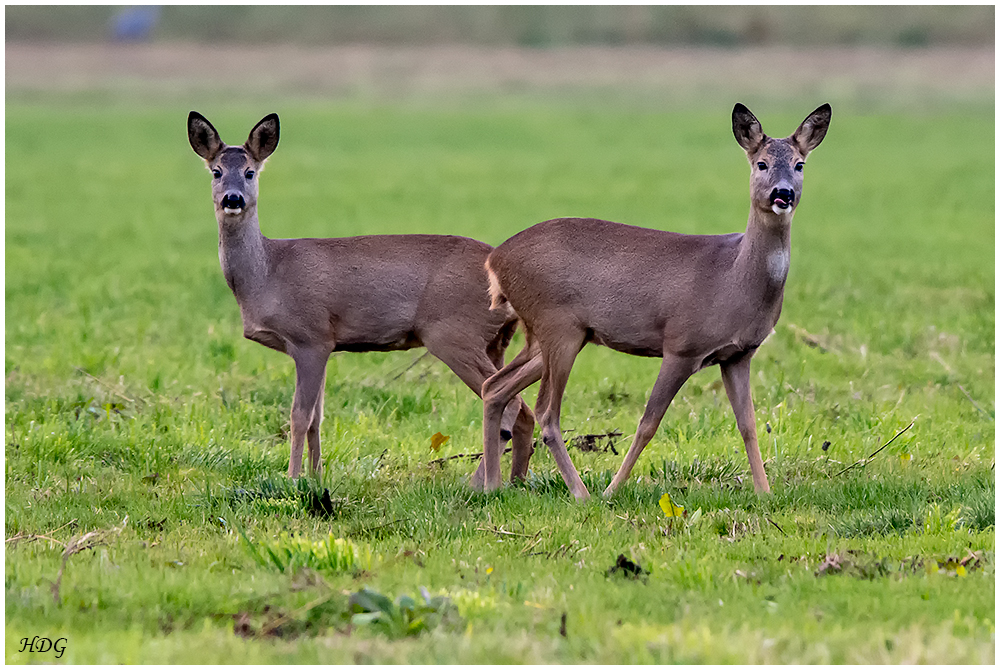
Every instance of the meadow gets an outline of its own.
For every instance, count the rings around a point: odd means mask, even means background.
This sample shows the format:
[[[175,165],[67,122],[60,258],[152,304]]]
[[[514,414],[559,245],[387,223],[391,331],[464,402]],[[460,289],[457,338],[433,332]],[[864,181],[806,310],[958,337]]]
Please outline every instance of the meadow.
[[[83,96],[69,103],[8,99],[6,110],[5,553],[5,657],[8,662],[137,663],[352,662],[517,663],[991,663],[995,656],[994,291],[994,124],[992,107],[841,109],[834,98],[831,132],[808,161],[781,321],[754,361],[753,390],[761,443],[773,495],[754,496],[745,454],[716,367],[700,372],[685,384],[627,484],[611,499],[574,503],[546,449],[538,442],[527,481],[484,496],[466,486],[481,447],[481,403],[446,367],[420,352],[333,355],[328,367],[321,481],[287,481],[288,417],[294,380],[292,360],[243,338],[238,309],[219,269],[207,171],[186,142],[186,100],[156,105],[100,104]],[[282,141],[261,177],[260,220],[265,236],[294,237],[423,232],[462,234],[496,244],[533,223],[558,216],[590,216],[689,233],[742,231],[747,217],[747,164],[729,129],[731,105],[688,110],[605,104],[413,105],[291,100],[274,109],[218,101],[200,110],[234,144],[268,111],[281,114]],[[659,363],[588,346],[573,369],[561,414],[566,437],[618,433],[613,438],[571,443],[570,454],[592,494],[601,491],[622,461]],[[783,136],[824,99],[771,104],[744,99],[771,135]],[[21,639],[65,638],[65,653],[21,651]],[[666,492],[686,514],[667,518],[658,502]],[[435,432],[450,438],[432,451]]]

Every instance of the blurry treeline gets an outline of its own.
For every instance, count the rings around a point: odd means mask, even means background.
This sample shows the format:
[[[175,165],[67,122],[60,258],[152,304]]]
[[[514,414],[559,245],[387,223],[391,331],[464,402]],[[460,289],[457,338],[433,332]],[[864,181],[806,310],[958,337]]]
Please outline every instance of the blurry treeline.
[[[994,44],[994,6],[432,6],[165,6],[161,7],[89,6],[7,6],[5,10],[6,40],[25,41],[91,42],[113,40],[218,43],[301,43],[309,46],[359,43],[411,45],[446,44],[543,47],[576,45],[739,46],[758,45],[816,46],[821,45],[861,45],[915,47],[948,45],[975,46]]]

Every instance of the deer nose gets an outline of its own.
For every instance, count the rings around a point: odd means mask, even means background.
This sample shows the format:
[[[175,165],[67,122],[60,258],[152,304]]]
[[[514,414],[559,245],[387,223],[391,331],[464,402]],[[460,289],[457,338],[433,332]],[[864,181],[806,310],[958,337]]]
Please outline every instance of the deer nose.
[[[795,194],[793,190],[785,188],[775,188],[771,194],[770,199],[772,206],[776,205],[781,209],[786,209],[794,204]]]
[[[235,192],[231,192],[224,195],[221,203],[223,208],[229,210],[242,210],[245,206],[245,201],[241,193]]]

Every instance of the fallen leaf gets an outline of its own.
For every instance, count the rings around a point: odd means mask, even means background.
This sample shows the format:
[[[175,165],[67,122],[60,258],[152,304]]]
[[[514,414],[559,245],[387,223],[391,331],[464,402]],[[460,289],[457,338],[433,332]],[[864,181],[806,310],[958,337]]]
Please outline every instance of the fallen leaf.
[[[431,442],[430,446],[431,450],[436,452],[439,451],[440,447],[450,439],[450,436],[437,432],[431,438]]]
[[[659,500],[659,504],[666,517],[681,517],[684,513],[684,508],[676,505],[672,502],[669,493],[665,493]]]

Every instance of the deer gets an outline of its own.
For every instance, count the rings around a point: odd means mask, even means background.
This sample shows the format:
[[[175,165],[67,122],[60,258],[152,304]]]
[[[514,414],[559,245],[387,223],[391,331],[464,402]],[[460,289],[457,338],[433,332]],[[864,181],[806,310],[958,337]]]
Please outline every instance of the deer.
[[[188,141],[212,174],[212,195],[219,236],[219,259],[225,279],[240,309],[244,337],[293,358],[296,376],[290,419],[290,459],[287,476],[298,479],[302,470],[304,444],[308,444],[309,465],[314,476],[321,472],[320,430],[327,361],[334,351],[393,351],[423,347],[450,368],[478,396],[484,381],[503,365],[504,353],[519,323],[512,310],[491,310],[485,263],[492,246],[470,238],[447,235],[374,235],[338,238],[269,239],[262,234],[258,218],[258,181],[265,162],[278,146],[279,116],[270,113],[253,127],[244,145],[225,145],[210,121],[193,110],[187,120]],[[532,450],[534,417],[521,399],[512,402],[498,430],[498,442],[512,441],[512,481],[525,477]],[[473,488],[483,488],[483,461],[469,482]]]
[[[779,140],[764,135],[760,122],[746,106],[737,102],[732,113],[732,130],[750,165],[750,210],[745,232],[716,235],[688,235],[587,218],[560,218],[539,223],[511,237],[490,252],[486,263],[493,309],[512,307],[524,326],[526,345],[515,358],[486,381],[483,388],[485,489],[500,487],[498,423],[509,400],[540,379],[535,411],[544,444],[548,447],[570,492],[580,501],[590,496],[570,458],[560,432],[560,409],[566,385],[576,356],[588,342],[628,354],[663,359],[628,453],[603,495],[608,498],[628,478],[640,454],[654,435],[670,403],[687,379],[700,370],[717,363],[745,448],[756,493],[770,492],[758,445],[750,382],[750,360],[778,322],[790,260],[791,220],[801,200],[805,159],[825,138],[831,119],[831,105],[824,104],[808,115],[791,136]]]

